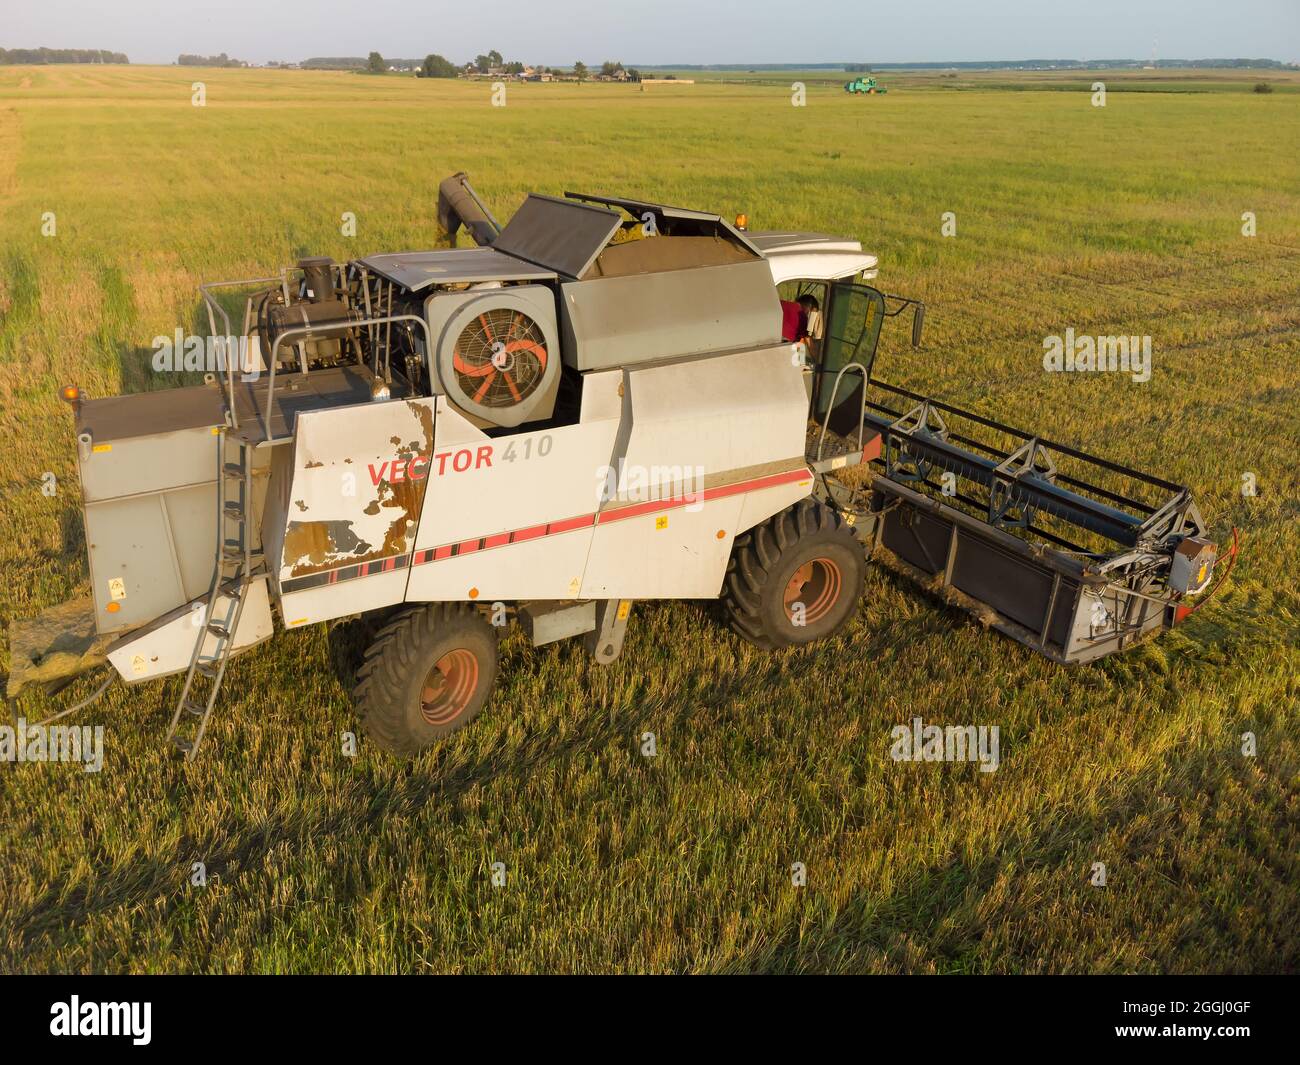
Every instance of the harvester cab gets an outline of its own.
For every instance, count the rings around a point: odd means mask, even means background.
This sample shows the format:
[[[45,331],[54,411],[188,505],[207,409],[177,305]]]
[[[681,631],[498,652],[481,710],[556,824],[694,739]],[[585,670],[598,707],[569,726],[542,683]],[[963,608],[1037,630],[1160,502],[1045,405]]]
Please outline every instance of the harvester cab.
[[[513,617],[537,646],[576,635],[601,664],[618,657],[635,599],[719,599],[742,637],[769,650],[809,643],[835,633],[857,609],[867,557],[879,557],[1059,663],[1096,659],[1172,623],[1209,580],[1216,556],[1187,490],[881,382],[874,361],[884,320],[910,313],[913,344],[920,344],[924,307],[872,287],[877,262],[856,241],[817,234],[750,231],[715,214],[596,194],[531,195],[502,227],[458,174],[442,185],[438,215],[451,244],[463,226],[476,246],[373,255],[343,264],[312,257],[271,277],[203,285],[201,293],[223,368],[199,386],[77,402],[76,427],[92,591],[77,668],[103,660],[129,685],[178,674],[169,735],[190,759],[202,741],[230,660],[284,629],[370,614],[383,622],[358,674],[354,698],[363,726],[381,748],[409,755],[470,720],[485,705],[495,677],[498,629]],[[16,632],[10,687],[52,678],[31,629]]]

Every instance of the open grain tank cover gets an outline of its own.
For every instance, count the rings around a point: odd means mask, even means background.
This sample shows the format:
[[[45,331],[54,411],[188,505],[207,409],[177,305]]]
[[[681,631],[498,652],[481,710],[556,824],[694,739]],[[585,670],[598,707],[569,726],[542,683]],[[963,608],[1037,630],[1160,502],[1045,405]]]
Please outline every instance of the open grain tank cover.
[[[621,215],[609,209],[543,195],[531,194],[513,216],[493,245],[497,250],[573,278],[581,278],[620,226]]]

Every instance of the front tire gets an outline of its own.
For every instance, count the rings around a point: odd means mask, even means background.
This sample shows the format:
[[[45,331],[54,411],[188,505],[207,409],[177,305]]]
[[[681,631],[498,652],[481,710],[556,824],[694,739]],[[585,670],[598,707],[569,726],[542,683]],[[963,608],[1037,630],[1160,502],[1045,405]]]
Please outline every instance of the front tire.
[[[727,568],[722,597],[734,630],[749,642],[766,650],[806,644],[828,637],[841,628],[856,608],[866,571],[863,549],[843,520],[830,508],[807,497],[738,538]]]
[[[403,757],[411,757],[472,720],[483,709],[495,681],[498,665],[497,637],[494,628],[474,609],[464,604],[445,603],[413,607],[403,611],[377,634],[359,671],[353,699],[362,728],[380,748]]]

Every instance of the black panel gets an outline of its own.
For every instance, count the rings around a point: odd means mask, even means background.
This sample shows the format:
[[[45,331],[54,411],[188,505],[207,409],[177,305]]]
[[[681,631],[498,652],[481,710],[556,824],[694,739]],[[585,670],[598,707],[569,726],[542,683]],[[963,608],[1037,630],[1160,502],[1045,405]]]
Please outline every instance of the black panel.
[[[962,532],[959,536],[957,556],[951,583],[959,590],[987,604],[1014,621],[1035,632],[1041,632],[1053,581],[1051,573]]]
[[[882,542],[885,547],[929,575],[945,570],[952,528],[950,523],[905,506],[901,506],[887,512],[883,525]]]
[[[1062,579],[1049,630],[1049,641],[1056,644],[1064,651],[1071,632],[1076,609],[1076,602],[1079,591],[1079,584]]]
[[[621,222],[617,212],[581,203],[533,194],[527,198],[493,244],[494,249],[574,278],[581,277],[604,247]]]
[[[83,400],[76,411],[76,431],[91,433],[96,443],[202,427],[223,425],[225,421],[224,403],[220,389],[203,384],[179,388],[171,388],[148,392]]]

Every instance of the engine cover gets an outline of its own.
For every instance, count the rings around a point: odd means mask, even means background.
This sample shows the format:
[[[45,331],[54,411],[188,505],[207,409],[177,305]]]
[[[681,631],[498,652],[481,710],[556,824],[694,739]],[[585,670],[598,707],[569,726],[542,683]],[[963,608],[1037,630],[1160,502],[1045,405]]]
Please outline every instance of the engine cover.
[[[561,364],[554,294],[541,284],[477,289],[432,295],[425,303],[433,350],[429,355],[431,377],[453,405],[471,417],[496,426],[512,427],[552,416],[561,372]]]

